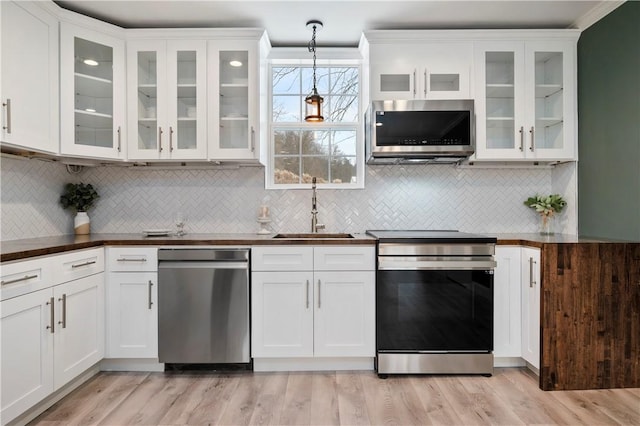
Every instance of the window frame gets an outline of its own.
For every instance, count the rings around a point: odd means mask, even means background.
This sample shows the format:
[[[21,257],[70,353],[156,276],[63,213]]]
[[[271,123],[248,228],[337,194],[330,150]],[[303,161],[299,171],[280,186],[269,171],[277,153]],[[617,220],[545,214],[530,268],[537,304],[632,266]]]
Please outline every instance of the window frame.
[[[307,67],[312,66],[312,59],[306,49],[296,49],[282,48],[273,50],[270,54],[267,69],[267,116],[265,117],[268,130],[268,139],[267,160],[265,166],[265,189],[311,189],[311,183],[285,184],[276,184],[274,180],[275,160],[275,129],[284,130],[308,130],[313,131],[354,130],[356,135],[356,183],[318,183],[316,187],[327,189],[364,189],[365,165],[363,107],[363,85],[364,81],[362,57],[357,49],[335,48],[320,48],[323,58],[316,60],[316,67],[353,67],[357,69],[358,75],[358,121],[347,123],[324,122],[320,123],[292,122],[273,122],[273,68],[286,67]]]

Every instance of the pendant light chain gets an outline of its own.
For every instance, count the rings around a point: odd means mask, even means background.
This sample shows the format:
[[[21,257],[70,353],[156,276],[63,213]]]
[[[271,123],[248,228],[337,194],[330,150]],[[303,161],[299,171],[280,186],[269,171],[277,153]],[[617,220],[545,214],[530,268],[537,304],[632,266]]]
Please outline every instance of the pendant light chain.
[[[313,29],[312,38],[310,42],[309,43],[309,48],[308,46],[309,51],[313,53],[313,85],[314,91],[316,88],[316,25],[313,25]]]

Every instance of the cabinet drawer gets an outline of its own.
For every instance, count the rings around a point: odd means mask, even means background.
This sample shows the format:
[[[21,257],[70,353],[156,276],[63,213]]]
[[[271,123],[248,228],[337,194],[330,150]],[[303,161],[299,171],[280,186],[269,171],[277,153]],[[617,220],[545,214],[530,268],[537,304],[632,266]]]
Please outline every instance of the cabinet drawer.
[[[316,246],[314,250],[314,270],[321,271],[359,270],[363,271],[368,270],[375,270],[375,248],[373,247],[324,246]]]
[[[78,279],[104,271],[104,249],[102,248],[75,251],[56,256],[51,257],[53,276],[53,281],[54,285]]]
[[[252,264],[252,271],[309,271],[313,270],[313,248],[304,246],[279,246],[277,247],[253,247],[251,252]]]
[[[30,260],[18,261],[10,263],[4,263],[1,265],[0,280],[0,300],[3,300],[18,296],[52,286],[52,277],[51,264],[49,258],[45,257]]]
[[[157,271],[158,262],[157,259],[157,248],[141,247],[106,247],[106,254],[107,270],[114,272],[136,272]]]

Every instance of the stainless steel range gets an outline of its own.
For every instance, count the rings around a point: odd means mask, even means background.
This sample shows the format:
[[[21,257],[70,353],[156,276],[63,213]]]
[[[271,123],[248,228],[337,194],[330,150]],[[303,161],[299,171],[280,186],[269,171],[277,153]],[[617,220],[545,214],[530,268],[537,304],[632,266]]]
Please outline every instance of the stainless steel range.
[[[453,231],[394,231],[370,230],[368,234],[378,239],[376,298],[376,368],[379,375],[394,374],[477,374],[492,375],[493,369],[493,274],[496,264],[493,258],[496,238]]]

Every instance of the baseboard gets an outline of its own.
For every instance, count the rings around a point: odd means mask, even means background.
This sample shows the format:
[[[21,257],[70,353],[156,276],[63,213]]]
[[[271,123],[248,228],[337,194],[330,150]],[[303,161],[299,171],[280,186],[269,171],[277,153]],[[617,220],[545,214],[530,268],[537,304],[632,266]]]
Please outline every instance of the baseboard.
[[[100,364],[100,371],[125,371],[148,372],[160,372],[164,371],[164,364],[159,362],[157,358],[145,359],[110,359],[103,359]]]
[[[58,390],[53,393],[30,409],[21,415],[6,424],[6,426],[25,425],[33,420],[45,411],[74,390],[100,372],[99,363],[97,363]]]
[[[374,358],[363,357],[361,358],[254,358],[253,363],[254,371],[259,372],[310,371],[321,371],[368,370],[374,371]]]

